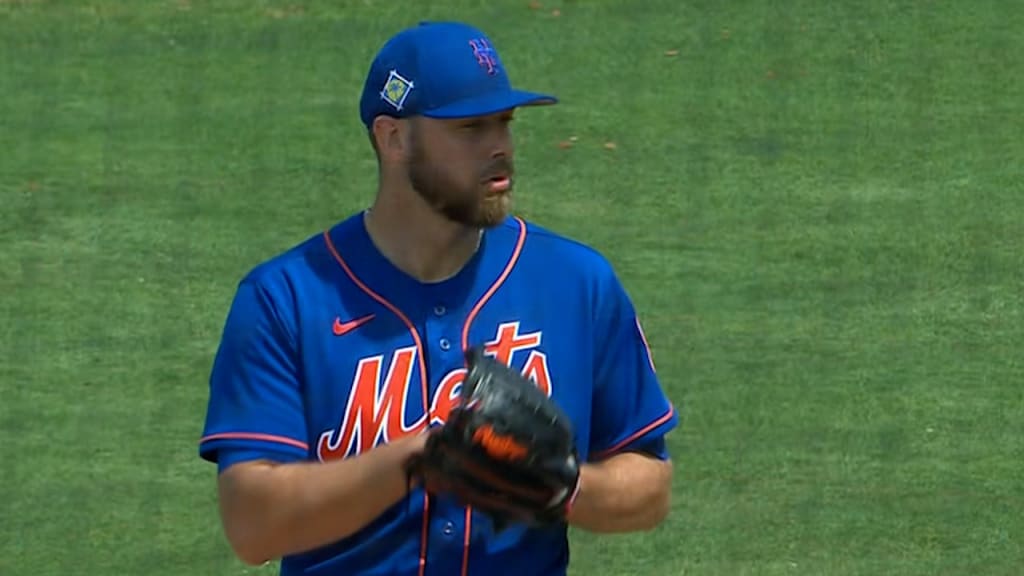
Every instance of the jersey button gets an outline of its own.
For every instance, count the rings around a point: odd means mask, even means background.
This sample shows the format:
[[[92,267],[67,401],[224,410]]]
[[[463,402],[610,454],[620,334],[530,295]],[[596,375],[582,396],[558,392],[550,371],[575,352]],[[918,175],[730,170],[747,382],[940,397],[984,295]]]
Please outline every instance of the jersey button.
[[[448,536],[452,535],[454,531],[454,527],[452,523],[453,522],[447,522],[444,524],[443,531],[444,535]]]
[[[443,316],[446,312],[446,308],[442,305],[439,305],[435,306],[433,311],[436,316]]]
[[[446,338],[441,338],[439,342],[440,348],[445,351],[449,350],[451,346],[451,345],[450,341]]]

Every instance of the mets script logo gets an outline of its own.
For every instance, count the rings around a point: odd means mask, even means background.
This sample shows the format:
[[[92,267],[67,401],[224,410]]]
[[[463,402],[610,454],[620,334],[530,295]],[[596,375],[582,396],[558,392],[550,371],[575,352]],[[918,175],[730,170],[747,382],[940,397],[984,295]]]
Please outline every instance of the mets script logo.
[[[469,43],[477,60],[478,64],[486,70],[488,74],[492,75],[496,73],[498,65],[496,55],[494,51],[487,40],[482,38],[478,39],[470,40]]]
[[[322,432],[318,440],[317,451],[319,460],[324,461],[352,456],[369,450],[378,444],[385,443],[419,432],[427,426],[427,413],[423,414],[411,423],[406,420],[406,406],[411,398],[417,404],[422,404],[422,390],[416,355],[417,351],[414,346],[393,351],[385,372],[384,354],[363,358],[358,362],[350,393],[339,427]],[[493,356],[499,361],[511,365],[514,356],[520,358],[527,352],[522,372],[536,383],[546,394],[551,395],[551,380],[546,354],[539,350],[542,332],[520,334],[518,321],[499,325],[495,340],[486,343],[485,352]],[[445,374],[430,404],[431,424],[443,424],[456,403],[466,372],[464,367]]]

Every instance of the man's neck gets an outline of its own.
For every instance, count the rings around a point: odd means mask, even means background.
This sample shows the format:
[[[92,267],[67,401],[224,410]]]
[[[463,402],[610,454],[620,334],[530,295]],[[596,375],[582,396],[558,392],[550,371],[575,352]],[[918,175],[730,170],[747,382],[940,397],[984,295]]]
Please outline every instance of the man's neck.
[[[364,217],[368,234],[379,251],[398,268],[417,280],[427,283],[440,282],[457,274],[478,249],[482,233],[479,229],[471,228],[449,221],[424,204],[417,203],[413,206],[400,206],[378,197],[372,207],[366,210]]]

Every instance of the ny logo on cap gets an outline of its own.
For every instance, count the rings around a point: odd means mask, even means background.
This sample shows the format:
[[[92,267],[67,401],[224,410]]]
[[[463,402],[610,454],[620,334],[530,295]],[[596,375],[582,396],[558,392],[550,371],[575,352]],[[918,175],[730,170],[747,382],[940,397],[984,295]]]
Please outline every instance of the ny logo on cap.
[[[494,51],[486,39],[482,38],[468,41],[471,47],[479,65],[485,69],[489,75],[495,74],[498,66],[496,55]]]
[[[391,70],[383,88],[380,94],[382,99],[392,105],[396,110],[401,111],[403,107],[405,99],[414,87],[414,83],[398,74],[396,70]]]

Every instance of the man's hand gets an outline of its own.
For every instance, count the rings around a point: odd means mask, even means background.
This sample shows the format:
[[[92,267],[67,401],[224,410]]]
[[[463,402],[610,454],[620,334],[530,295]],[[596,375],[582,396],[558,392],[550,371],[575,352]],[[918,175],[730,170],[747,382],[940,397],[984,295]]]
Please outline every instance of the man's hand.
[[[513,521],[534,525],[547,525],[562,522],[575,494],[579,478],[579,468],[571,421],[552,399],[521,373],[483,353],[479,347],[466,350],[467,374],[462,386],[458,406],[452,410],[445,425],[432,434],[421,457],[413,459],[410,465],[411,475],[421,479],[429,493],[450,493],[464,504],[490,516],[498,531]]]
[[[657,527],[669,514],[671,503],[672,463],[638,452],[623,452],[600,462],[586,464],[581,467],[580,490],[567,520],[572,525],[588,531],[602,533],[616,533],[651,530]]]

